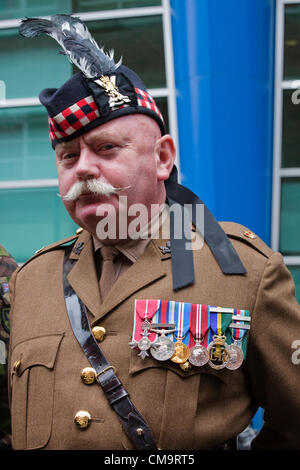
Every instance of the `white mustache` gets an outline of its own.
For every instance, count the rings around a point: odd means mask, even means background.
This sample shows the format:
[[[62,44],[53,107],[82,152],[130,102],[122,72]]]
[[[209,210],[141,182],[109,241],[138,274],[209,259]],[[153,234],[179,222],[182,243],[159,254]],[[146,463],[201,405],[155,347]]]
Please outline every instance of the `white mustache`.
[[[130,188],[131,186],[126,187],[122,188],[115,187],[103,179],[91,179],[89,180],[76,182],[72,186],[64,196],[61,198],[66,201],[74,201],[80,197],[83,194],[91,193],[92,194],[104,196],[109,196],[116,193]]]

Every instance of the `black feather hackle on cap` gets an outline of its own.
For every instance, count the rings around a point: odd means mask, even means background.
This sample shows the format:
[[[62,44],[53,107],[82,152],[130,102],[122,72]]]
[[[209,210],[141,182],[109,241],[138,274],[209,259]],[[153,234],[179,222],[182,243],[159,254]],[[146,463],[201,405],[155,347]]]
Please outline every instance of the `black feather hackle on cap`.
[[[78,18],[67,15],[53,15],[50,20],[37,18],[27,18],[22,21],[19,30],[20,34],[26,37],[36,37],[42,34],[46,34],[56,40],[63,49],[63,52],[68,56],[69,60],[79,68],[87,78],[95,78],[102,75],[113,74],[122,62],[120,61],[115,65],[113,50],[108,55],[99,46],[91,35],[84,23]]]

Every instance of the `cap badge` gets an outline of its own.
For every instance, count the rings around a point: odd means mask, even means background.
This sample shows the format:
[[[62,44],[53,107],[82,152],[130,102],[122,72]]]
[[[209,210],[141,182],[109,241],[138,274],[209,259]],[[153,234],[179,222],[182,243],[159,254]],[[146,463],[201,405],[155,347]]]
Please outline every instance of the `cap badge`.
[[[115,83],[116,77],[115,75],[110,77],[108,76],[103,75],[98,79],[94,80],[94,82],[103,87],[108,95],[109,97],[109,107],[114,108],[114,107],[118,107],[127,103],[130,103],[131,101],[129,97],[121,94],[118,89],[118,88]]]

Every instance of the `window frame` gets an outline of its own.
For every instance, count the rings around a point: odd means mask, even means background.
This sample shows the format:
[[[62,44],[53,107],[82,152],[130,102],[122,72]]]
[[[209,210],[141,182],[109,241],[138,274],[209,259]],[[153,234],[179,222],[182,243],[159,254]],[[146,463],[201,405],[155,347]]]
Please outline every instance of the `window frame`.
[[[272,250],[279,251],[280,235],[281,199],[282,178],[289,178],[300,177],[300,168],[282,168],[282,133],[283,111],[283,94],[284,90],[296,90],[300,88],[300,77],[296,80],[284,80],[284,45],[285,23],[285,5],[300,4],[300,0],[276,0],[276,35],[275,58],[274,110],[273,158],[273,183],[272,206],[271,243]],[[300,266],[300,255],[298,256],[284,256],[284,261],[287,266]]]
[[[161,6],[156,6],[110,10],[79,13],[72,13],[72,15],[77,16],[88,25],[89,21],[97,21],[113,19],[138,17],[160,15],[162,18],[163,36],[165,55],[166,88],[154,88],[148,89],[149,93],[155,98],[166,98],[168,106],[168,113],[170,133],[174,139],[177,150],[177,154],[175,163],[180,174],[177,115],[176,100],[176,93],[174,72],[173,47],[171,21],[170,0],[162,0]],[[58,179],[49,178],[47,179],[4,181],[0,182],[0,189],[19,188],[33,188],[58,186]],[[28,98],[0,100],[0,110],[4,108],[41,106],[38,97],[26,97]],[[10,19],[8,20],[0,20],[0,30],[5,29],[18,28],[22,19]],[[49,19],[49,16],[41,16],[40,18]]]

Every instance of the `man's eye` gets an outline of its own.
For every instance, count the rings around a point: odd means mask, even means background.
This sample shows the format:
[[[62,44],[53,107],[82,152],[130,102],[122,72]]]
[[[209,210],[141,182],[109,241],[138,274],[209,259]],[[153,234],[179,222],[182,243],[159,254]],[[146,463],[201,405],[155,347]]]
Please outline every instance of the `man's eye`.
[[[73,153],[67,153],[69,154],[64,154],[61,156],[61,160],[63,161],[73,159],[71,158],[76,158],[77,156],[77,154]]]
[[[106,144],[102,145],[99,149],[99,151],[108,151],[113,149],[114,147],[115,149],[115,145],[111,143]]]

